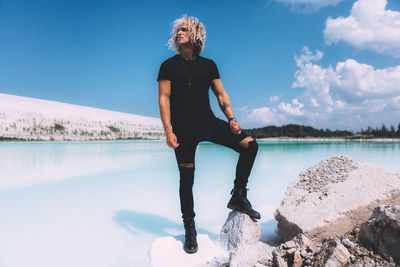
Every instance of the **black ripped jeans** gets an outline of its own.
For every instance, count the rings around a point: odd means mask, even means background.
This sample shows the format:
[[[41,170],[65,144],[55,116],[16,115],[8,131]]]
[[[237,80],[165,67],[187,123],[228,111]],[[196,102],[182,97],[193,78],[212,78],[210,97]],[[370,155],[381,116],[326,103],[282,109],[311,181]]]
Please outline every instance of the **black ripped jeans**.
[[[175,150],[174,149],[180,173],[180,184],[179,189],[181,210],[183,219],[195,216],[192,189],[194,181],[195,157],[195,152],[198,144],[202,141],[208,141],[231,148],[240,154],[236,168],[236,177],[234,181],[234,186],[240,188],[245,188],[258,150],[258,145],[256,141],[250,141],[247,149],[238,144],[248,136],[242,131],[240,135],[236,135],[231,131],[228,123],[220,119],[216,119],[212,121],[202,122],[198,123],[192,127],[187,127],[186,131],[173,131],[177,136],[179,145]],[[188,167],[191,163],[194,167]]]

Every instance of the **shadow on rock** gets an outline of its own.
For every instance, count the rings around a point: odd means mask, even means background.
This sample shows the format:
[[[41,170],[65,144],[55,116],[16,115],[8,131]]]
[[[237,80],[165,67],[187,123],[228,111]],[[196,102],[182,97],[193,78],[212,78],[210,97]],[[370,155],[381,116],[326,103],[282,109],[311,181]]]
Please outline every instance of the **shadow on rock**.
[[[131,210],[118,210],[114,216],[113,219],[117,224],[129,232],[134,235],[138,235],[140,231],[145,232],[159,236],[171,236],[171,233],[168,231],[184,231],[183,224],[179,224],[167,218],[152,214],[133,211]],[[203,229],[197,229],[198,234],[207,234],[211,239],[215,239],[219,236],[215,234]],[[178,240],[184,241],[184,235],[174,235],[173,237]]]

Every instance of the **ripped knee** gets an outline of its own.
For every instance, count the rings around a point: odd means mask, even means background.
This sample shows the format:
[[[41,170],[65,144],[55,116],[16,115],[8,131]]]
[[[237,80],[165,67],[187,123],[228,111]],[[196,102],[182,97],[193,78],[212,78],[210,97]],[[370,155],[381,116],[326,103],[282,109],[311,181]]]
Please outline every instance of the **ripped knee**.
[[[179,167],[186,168],[194,168],[194,164],[192,163],[179,163]]]
[[[194,170],[194,164],[192,163],[180,163],[178,164],[179,168],[180,178],[180,182],[181,186],[183,186],[193,184],[195,168]]]

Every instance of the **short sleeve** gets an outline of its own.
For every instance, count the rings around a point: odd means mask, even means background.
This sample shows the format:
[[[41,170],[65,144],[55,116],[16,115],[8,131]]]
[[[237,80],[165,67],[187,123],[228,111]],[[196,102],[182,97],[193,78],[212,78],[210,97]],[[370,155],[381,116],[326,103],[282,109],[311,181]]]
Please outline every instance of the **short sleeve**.
[[[210,82],[215,79],[219,79],[220,77],[219,72],[217,66],[213,60],[210,60],[210,65],[209,63],[210,69]]]
[[[157,79],[157,81],[162,80],[172,80],[171,77],[171,71],[169,67],[168,66],[167,61],[165,61],[161,64],[159,72]]]

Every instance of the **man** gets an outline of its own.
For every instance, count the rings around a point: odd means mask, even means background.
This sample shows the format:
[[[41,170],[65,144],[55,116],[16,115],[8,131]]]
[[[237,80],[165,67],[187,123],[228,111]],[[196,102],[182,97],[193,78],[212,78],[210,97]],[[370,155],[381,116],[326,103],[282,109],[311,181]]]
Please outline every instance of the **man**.
[[[181,210],[185,231],[185,237],[184,250],[188,253],[195,253],[198,249],[194,219],[193,200],[192,188],[194,179],[195,157],[195,151],[199,141],[208,141],[228,147],[240,153],[236,169],[236,177],[233,190],[231,192],[232,196],[228,204],[228,208],[248,214],[252,219],[260,219],[260,214],[252,208],[250,203],[247,199],[247,191],[246,187],[258,148],[258,144],[254,139],[243,132],[240,125],[235,119],[229,97],[222,84],[216,64],[212,60],[199,56],[204,47],[206,33],[203,24],[194,17],[185,16],[175,20],[171,38],[169,42],[171,48],[175,49],[176,55],[164,61],[161,65],[158,77],[159,89],[159,102],[160,114],[166,136],[168,146],[174,149],[180,174],[180,185],[179,189]],[[210,86],[218,101],[220,107],[229,122],[216,118],[210,107],[208,91]]]

